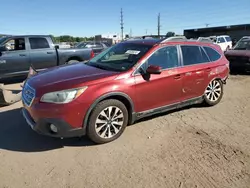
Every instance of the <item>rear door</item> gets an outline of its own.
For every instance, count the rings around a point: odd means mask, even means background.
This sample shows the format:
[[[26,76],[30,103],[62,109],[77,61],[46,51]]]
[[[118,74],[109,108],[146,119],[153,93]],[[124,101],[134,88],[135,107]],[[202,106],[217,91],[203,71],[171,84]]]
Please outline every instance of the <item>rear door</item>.
[[[182,67],[180,70],[180,74],[183,75],[182,97],[183,101],[191,99],[202,96],[204,93],[207,86],[207,72],[210,72],[210,68],[207,66],[210,62],[208,57],[204,51],[200,46],[192,45],[183,45],[179,48],[181,48],[182,60]]]
[[[40,70],[55,66],[57,65],[57,58],[56,51],[50,38],[48,37],[29,37],[30,51],[30,62],[34,67],[35,69]]]
[[[166,106],[180,102],[181,96],[182,78],[179,73],[178,69],[180,64],[179,63],[180,57],[179,59],[178,48],[175,46],[166,46],[159,49],[152,53],[150,57],[146,60],[144,64],[141,65],[141,68],[145,71],[149,65],[161,66],[162,70],[161,74],[152,74],[150,75],[146,74],[144,75],[138,72],[135,75],[135,82],[136,99],[135,103],[137,112],[141,112],[161,107]]]
[[[27,42],[25,38],[23,37],[20,37],[16,38],[12,38],[8,40],[5,44],[7,51],[1,52],[0,59],[0,77],[9,77],[19,75],[23,75],[27,73],[29,66],[29,54],[27,48]]]

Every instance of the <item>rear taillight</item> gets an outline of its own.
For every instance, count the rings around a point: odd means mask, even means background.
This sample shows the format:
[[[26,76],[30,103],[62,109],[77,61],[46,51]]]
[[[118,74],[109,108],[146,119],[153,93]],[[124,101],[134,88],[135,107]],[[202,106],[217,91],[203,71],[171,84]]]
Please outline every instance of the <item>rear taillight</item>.
[[[95,55],[93,51],[93,49],[91,52],[90,59],[92,59]]]

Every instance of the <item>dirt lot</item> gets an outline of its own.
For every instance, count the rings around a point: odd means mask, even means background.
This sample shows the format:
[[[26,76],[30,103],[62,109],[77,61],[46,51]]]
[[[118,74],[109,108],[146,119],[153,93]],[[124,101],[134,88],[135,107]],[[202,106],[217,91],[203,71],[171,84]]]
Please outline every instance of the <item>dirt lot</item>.
[[[195,107],[157,116],[128,127],[122,136],[117,141],[104,145],[93,145],[87,138],[59,140],[38,135],[30,129],[23,119],[20,113],[21,103],[8,107],[0,108],[0,187],[42,187],[68,187],[148,187],[181,188],[202,187],[211,188],[216,187],[220,188],[224,187],[241,188],[250,187],[250,76],[231,76],[225,88],[225,95],[220,104],[211,108]]]

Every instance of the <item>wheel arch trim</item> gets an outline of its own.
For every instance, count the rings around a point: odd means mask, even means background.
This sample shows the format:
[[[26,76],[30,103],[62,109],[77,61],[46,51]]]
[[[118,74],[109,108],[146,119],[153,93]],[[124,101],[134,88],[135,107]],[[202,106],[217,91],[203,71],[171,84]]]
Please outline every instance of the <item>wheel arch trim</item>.
[[[84,118],[83,123],[83,127],[84,131],[86,131],[86,127],[87,128],[90,115],[94,108],[99,102],[109,98],[112,97],[121,97],[125,98],[129,102],[131,109],[131,114],[128,115],[131,115],[131,120],[130,120],[131,122],[130,123],[134,122],[135,118],[134,119],[135,114],[134,109],[134,104],[131,98],[126,94],[122,92],[111,92],[106,94],[105,94],[96,99],[91,105],[87,111],[87,112]]]

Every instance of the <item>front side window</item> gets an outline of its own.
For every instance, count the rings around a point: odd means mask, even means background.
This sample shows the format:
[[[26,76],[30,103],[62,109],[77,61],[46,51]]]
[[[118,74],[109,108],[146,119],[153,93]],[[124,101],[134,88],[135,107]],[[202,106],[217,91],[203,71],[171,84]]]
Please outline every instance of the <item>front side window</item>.
[[[90,60],[89,62],[85,63],[87,65],[99,68],[113,71],[117,71],[121,72],[126,71],[133,67],[138,61],[138,60],[146,54],[152,47],[152,45],[146,44],[128,43],[124,42],[126,43],[120,43],[113,46],[103,51],[99,54]]]
[[[184,66],[193,65],[203,63],[209,62],[209,60],[205,53],[203,51],[199,46],[181,46],[181,49],[183,58],[183,62]]]
[[[179,66],[179,62],[178,57],[177,47],[175,46],[169,46],[160,49],[153,53],[151,57],[149,58],[147,62],[149,67],[151,65],[159,66],[163,69],[165,69],[177,67]]]
[[[225,41],[224,37],[219,37],[217,41],[217,43],[224,43]]]
[[[5,44],[6,49],[9,51],[14,51],[25,50],[26,48],[25,43],[25,39],[23,38],[16,38],[8,40]]]
[[[50,48],[49,44],[46,38],[42,38],[38,37],[40,38],[29,38],[30,45],[31,49],[39,49]]]

